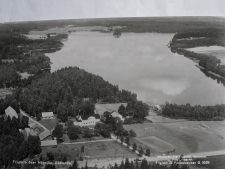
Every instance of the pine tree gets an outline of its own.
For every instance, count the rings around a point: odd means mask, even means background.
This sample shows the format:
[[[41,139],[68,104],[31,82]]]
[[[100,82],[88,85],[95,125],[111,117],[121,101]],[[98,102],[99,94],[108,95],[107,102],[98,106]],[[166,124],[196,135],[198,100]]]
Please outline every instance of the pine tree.
[[[125,161],[124,169],[130,169],[130,163],[127,157]]]
[[[146,159],[142,160],[140,169],[149,169],[149,167]]]
[[[76,160],[77,159],[75,159],[72,165],[69,169],[78,169],[78,164]]]
[[[85,169],[88,169],[87,162],[85,164]]]
[[[65,154],[62,160],[62,162],[66,162],[67,160],[67,158]]]
[[[124,141],[124,137],[122,135],[120,139],[121,143],[121,145]]]
[[[139,156],[142,156],[144,152],[142,147],[140,146],[139,152]]]
[[[146,156],[150,156],[150,149],[148,147],[146,150]]]
[[[84,153],[85,149],[83,145],[82,145],[81,149],[81,153]]]
[[[130,163],[130,169],[134,169],[134,164],[132,160]]]
[[[117,162],[116,164],[115,162],[114,169],[119,169]]]
[[[130,146],[130,141],[129,137],[126,137],[125,144],[126,142],[127,146]]]
[[[119,168],[120,169],[124,169],[124,161],[122,159],[121,164]]]
[[[137,149],[137,146],[135,142],[133,144],[133,151],[134,153]]]

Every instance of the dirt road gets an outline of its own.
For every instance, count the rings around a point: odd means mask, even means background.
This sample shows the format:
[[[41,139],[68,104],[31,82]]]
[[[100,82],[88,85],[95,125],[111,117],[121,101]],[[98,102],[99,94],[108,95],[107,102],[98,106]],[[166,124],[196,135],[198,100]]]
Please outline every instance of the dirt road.
[[[103,167],[103,166],[107,167],[110,164],[114,166],[115,163],[120,164],[121,164],[122,159],[124,161],[126,160],[123,158],[116,158],[118,159],[114,159],[94,160],[89,160],[77,163],[79,164],[79,167],[85,167],[86,161],[89,167],[94,167],[96,164],[99,167]],[[168,160],[174,160],[181,156],[179,155],[172,155],[170,156],[166,156],[150,157],[144,156],[138,159],[141,160],[145,159],[150,162],[154,162]],[[199,157],[210,156],[225,155],[225,150],[219,150],[221,151],[217,151],[205,152],[195,153],[184,155],[185,156],[191,156],[196,158]],[[132,161],[136,159],[137,158],[129,158],[129,161]],[[177,156],[177,158],[173,158],[176,157]]]
[[[34,120],[30,117],[29,118],[29,114],[28,116],[24,111],[20,109],[20,113],[23,115],[28,117],[30,121],[33,121],[31,122],[35,123],[40,126],[45,130],[49,130],[47,128],[38,122]]]

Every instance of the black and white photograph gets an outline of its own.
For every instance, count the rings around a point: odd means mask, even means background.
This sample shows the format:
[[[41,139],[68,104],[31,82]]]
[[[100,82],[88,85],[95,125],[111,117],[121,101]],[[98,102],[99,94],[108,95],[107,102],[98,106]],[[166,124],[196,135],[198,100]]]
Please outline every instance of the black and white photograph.
[[[5,169],[225,169],[225,12],[224,8],[225,2],[218,0],[201,0],[197,1],[173,0],[107,0],[73,0],[63,1],[55,0],[44,1],[30,0],[12,1],[0,0],[0,168]]]

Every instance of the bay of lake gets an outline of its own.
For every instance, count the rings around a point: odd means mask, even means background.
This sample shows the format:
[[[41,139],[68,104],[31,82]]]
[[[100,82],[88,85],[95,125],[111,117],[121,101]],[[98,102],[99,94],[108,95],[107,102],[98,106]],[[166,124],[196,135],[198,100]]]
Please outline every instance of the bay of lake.
[[[89,72],[103,77],[107,81],[114,85],[118,85],[120,89],[125,89],[130,91],[136,93],[139,99],[145,102],[153,102],[159,104],[163,104],[167,101],[171,103],[184,104],[189,103],[192,105],[200,104],[201,105],[212,105],[225,103],[225,88],[222,84],[218,84],[216,80],[209,78],[196,67],[194,62],[185,57],[184,56],[172,53],[167,46],[174,34],[144,33],[122,33],[121,38],[116,38],[110,33],[88,32],[76,32],[69,35],[68,40],[63,41],[64,47],[59,51],[47,54],[50,58],[52,63],[51,70],[53,72],[64,67],[72,66],[76,66]]]

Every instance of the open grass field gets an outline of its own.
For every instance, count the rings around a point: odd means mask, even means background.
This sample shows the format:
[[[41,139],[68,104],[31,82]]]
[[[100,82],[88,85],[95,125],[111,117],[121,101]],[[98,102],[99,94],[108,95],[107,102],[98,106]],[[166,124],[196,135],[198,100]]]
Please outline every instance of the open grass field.
[[[109,112],[116,110],[114,111],[118,111],[119,107],[123,104],[126,108],[127,103],[117,103],[113,104],[95,104],[95,109],[96,113],[101,115],[102,114],[106,111],[110,111]]]
[[[163,140],[160,139],[154,136],[149,136],[151,137],[147,137],[137,138],[138,141],[141,142],[146,145],[157,151],[162,153],[174,151],[175,149],[176,148],[172,145]]]
[[[147,145],[142,143],[138,139],[145,137],[154,136],[171,144],[176,148],[174,152],[170,154],[185,154],[197,152],[203,152],[221,150],[225,149],[225,140],[224,142],[225,134],[225,122],[207,121],[184,121],[186,122],[166,123],[146,123],[142,124],[124,125],[124,128],[128,130],[132,129],[138,134],[134,141],[139,145],[147,147]]]
[[[92,142],[81,144],[66,144],[68,145],[62,144],[60,144],[56,147],[58,148],[43,148],[42,150],[42,154],[44,155],[49,152],[51,152],[55,154],[56,158],[61,158],[57,156],[66,154],[65,155],[67,156],[67,160],[73,160],[81,154],[81,148],[82,144],[85,148],[85,150],[83,156],[83,157],[87,159],[93,159],[118,158],[123,158],[130,157],[128,158],[137,157],[137,155],[132,152],[119,144],[113,141],[109,141],[105,142],[96,142],[90,143]]]
[[[154,123],[168,123],[179,122],[186,121],[188,120],[182,119],[172,119],[157,115],[157,114],[153,112],[149,112],[149,116],[146,117],[146,119]]]
[[[206,47],[201,47],[189,48],[188,50],[192,51],[196,53],[200,53],[205,54],[216,56],[217,58],[221,60],[221,64],[223,64],[224,66],[225,62],[225,58],[224,54],[225,50],[225,47],[219,46],[210,46],[208,47],[204,46]]]

